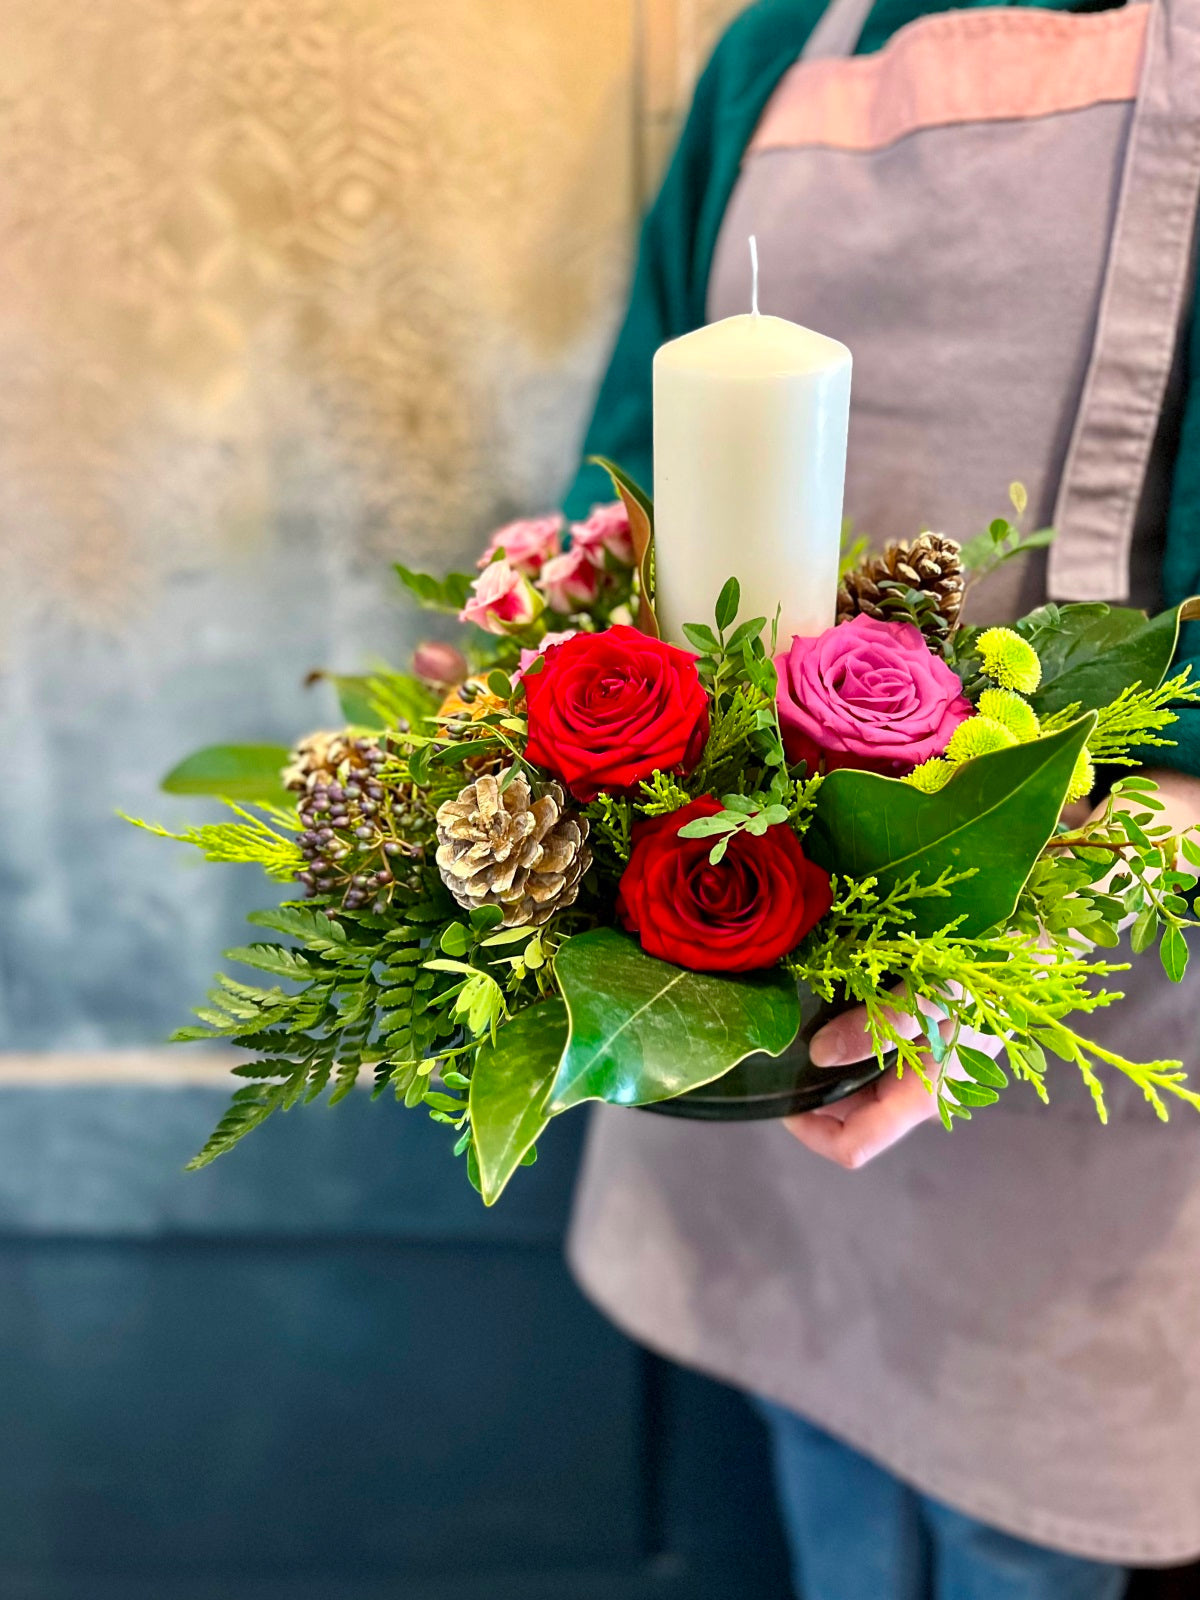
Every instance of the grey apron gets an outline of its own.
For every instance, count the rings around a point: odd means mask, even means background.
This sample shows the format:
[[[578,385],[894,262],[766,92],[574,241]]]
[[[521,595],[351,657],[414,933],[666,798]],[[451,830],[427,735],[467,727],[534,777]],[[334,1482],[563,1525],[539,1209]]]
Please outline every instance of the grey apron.
[[[944,1502],[1019,1536],[1117,1564],[1171,1564],[1200,1554],[1200,1124],[1182,1107],[1165,1128],[1121,1081],[1110,1086],[1111,1124],[1101,1126],[1072,1068],[1055,1065],[1048,1109],[1021,1086],[950,1135],[928,1124],[859,1173],[843,1172],[800,1148],[780,1125],[704,1126],[607,1107],[595,1113],[569,1247],[580,1285],[619,1324],[651,1348],[797,1410]],[[856,354],[846,509],[875,541],[931,526],[966,537],[1005,507],[1008,481],[1023,478],[1038,522],[1056,515],[1062,531],[1048,573],[1055,596],[1155,602],[1179,382],[1175,368],[1197,197],[1200,85],[1197,0],[1156,0],[1151,12],[1071,16],[1020,9],[940,14],[909,25],[880,56],[847,61],[866,11],[864,0],[837,0],[763,118],[727,213],[710,284],[709,315],[726,316],[749,303],[745,236],[759,235],[763,306],[844,339]],[[1093,1019],[1095,1036],[1132,1056],[1175,1054],[1200,1064],[1200,975],[1171,987],[1147,961],[1125,1002]],[[934,99],[984,87],[993,116],[978,122],[926,107],[907,134],[872,147],[868,119],[898,100],[871,97],[870,73],[903,72],[905,51],[945,50]],[[975,601],[976,618],[1007,618],[1046,597],[1046,563],[1001,573]],[[788,129],[807,126],[829,72],[836,115],[860,104],[866,129],[789,143]],[[1044,103],[1020,113],[1029,85],[971,78],[1015,42]],[[1087,86],[1119,80],[1111,62],[1137,27],[1136,95]],[[1069,47],[1071,82],[1056,82],[1053,51]],[[906,87],[919,102],[930,75]]]

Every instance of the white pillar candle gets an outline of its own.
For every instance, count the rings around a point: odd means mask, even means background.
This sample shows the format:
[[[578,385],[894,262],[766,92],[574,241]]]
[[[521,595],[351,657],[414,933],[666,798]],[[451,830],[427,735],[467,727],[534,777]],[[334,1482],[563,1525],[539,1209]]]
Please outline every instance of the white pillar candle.
[[[781,606],[778,640],[784,649],[793,635],[816,635],[835,621],[852,360],[844,344],[791,322],[755,312],[708,325],[661,347],[654,360],[654,455],[656,610],[663,638],[683,644],[682,623],[712,623],[715,600],[728,577],[740,579],[742,619],[763,614],[770,623]]]

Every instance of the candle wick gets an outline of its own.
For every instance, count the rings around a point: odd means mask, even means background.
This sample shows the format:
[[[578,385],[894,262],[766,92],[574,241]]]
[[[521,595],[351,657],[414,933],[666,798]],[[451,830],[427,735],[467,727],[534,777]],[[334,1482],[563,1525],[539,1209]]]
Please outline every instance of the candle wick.
[[[749,244],[752,274],[752,315],[757,318],[759,314],[759,264],[756,234],[749,237]]]

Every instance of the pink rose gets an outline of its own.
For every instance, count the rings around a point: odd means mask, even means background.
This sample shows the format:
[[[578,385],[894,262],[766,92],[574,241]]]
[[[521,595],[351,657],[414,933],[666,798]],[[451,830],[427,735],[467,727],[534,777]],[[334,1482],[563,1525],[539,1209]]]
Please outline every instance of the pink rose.
[[[524,576],[506,561],[498,560],[487,566],[473,584],[469,598],[459,616],[460,621],[473,623],[491,633],[502,634],[518,631],[532,623],[545,607],[543,599]]]
[[[544,563],[560,550],[564,518],[558,513],[535,518],[514,521],[495,531],[478,563],[479,568],[485,568],[501,551],[505,560],[525,576],[536,577]]]
[[[621,500],[608,504],[595,506],[586,520],[570,525],[571,547],[586,550],[598,566],[602,565],[605,551],[620,565],[633,566],[635,557],[628,514]]]
[[[514,681],[518,680],[529,667],[552,646],[564,643],[575,636],[577,630],[569,629],[547,633],[536,648],[523,648],[520,653],[518,669],[514,675]]]
[[[860,614],[816,637],[794,637],[790,650],[775,658],[778,675],[777,703],[788,761],[807,760],[811,773],[823,756],[827,769],[851,767],[899,776],[944,750],[956,726],[973,713],[958,677],[941,658],[932,654],[921,631],[911,623],[879,621]]]
[[[598,595],[603,575],[586,550],[581,548],[573,548],[547,561],[542,569],[538,582],[547,602],[553,610],[568,615],[593,603]]]

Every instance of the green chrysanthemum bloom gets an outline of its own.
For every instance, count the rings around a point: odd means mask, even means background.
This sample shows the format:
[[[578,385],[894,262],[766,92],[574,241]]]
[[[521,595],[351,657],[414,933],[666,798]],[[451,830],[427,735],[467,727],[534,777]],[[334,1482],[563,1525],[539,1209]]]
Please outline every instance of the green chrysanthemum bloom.
[[[1075,764],[1066,796],[1067,803],[1084,799],[1090,795],[1095,785],[1096,778],[1094,765],[1086,748],[1081,750]]]
[[[995,627],[984,631],[976,641],[976,648],[983,662],[984,671],[1002,687],[1025,694],[1031,693],[1037,689],[1041,680],[1041,664],[1032,646],[1012,629]]]
[[[913,771],[905,776],[902,781],[927,794],[932,794],[943,788],[954,771],[953,764],[939,757],[934,757],[917,766]]]
[[[985,715],[976,715],[959,724],[952,735],[945,752],[946,759],[953,763],[961,763],[981,755],[1015,745],[1017,740],[1014,734],[998,720]]]
[[[1041,732],[1039,719],[1033,709],[1022,697],[1009,689],[986,689],[980,696],[978,703],[979,713],[1001,723],[1022,743],[1037,739]]]

